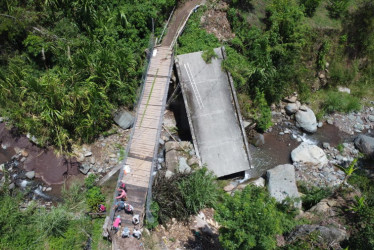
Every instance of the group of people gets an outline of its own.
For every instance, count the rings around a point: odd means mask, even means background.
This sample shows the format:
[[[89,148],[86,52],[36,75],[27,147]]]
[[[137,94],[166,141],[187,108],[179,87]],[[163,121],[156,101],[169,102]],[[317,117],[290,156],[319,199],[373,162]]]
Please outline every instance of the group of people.
[[[122,180],[117,190],[119,192],[117,197],[116,198],[116,203],[114,208],[115,212],[123,210],[125,211],[125,213],[133,215],[132,220],[133,225],[134,223],[134,229],[132,235],[137,238],[139,239],[141,236],[141,231],[135,226],[140,223],[140,219],[139,214],[134,214],[133,207],[133,206],[125,202],[127,199],[127,190],[126,185]],[[121,217],[122,216],[118,215],[113,222],[113,224],[112,229],[113,229],[115,233],[117,233],[121,224]],[[123,238],[130,237],[131,233],[130,234],[130,230],[128,227],[124,227],[122,231],[121,235]]]

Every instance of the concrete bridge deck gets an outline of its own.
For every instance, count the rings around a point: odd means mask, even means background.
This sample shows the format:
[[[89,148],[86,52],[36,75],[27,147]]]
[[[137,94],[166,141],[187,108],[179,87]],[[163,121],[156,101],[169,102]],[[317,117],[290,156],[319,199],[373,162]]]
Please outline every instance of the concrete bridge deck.
[[[191,53],[177,56],[176,64],[190,126],[194,143],[195,149],[198,153],[202,162],[219,177],[241,172],[250,169],[250,156],[247,142],[233,84],[230,75],[222,69],[221,63],[224,58],[224,48],[213,49],[218,58],[213,58],[211,63],[206,63],[202,58],[202,52]]]

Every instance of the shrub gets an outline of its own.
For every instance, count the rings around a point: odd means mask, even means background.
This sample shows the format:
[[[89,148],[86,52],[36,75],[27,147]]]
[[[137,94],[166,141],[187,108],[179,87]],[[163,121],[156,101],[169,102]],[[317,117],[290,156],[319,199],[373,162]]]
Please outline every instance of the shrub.
[[[89,189],[93,188],[95,186],[97,178],[97,175],[93,174],[91,174],[87,176],[84,181],[85,185],[86,188]]]
[[[203,60],[208,64],[210,64],[213,58],[217,58],[217,57],[216,53],[215,53],[213,48],[209,48],[211,49],[208,49],[204,51],[203,50],[202,56]]]
[[[86,202],[90,210],[96,211],[99,204],[103,203],[105,201],[105,197],[102,193],[99,187],[93,187],[87,191],[86,196]]]
[[[271,110],[265,98],[265,96],[263,92],[258,91],[258,88],[256,91],[256,96],[253,102],[252,108],[254,113],[254,118],[257,124],[257,128],[262,132],[269,128],[272,124],[271,118],[272,118],[271,114]]]
[[[213,206],[218,196],[217,192],[218,189],[212,174],[208,172],[206,168],[201,168],[192,173],[176,173],[170,179],[161,174],[157,175],[153,185],[153,191],[152,193],[154,202],[158,203],[159,209],[157,217],[160,223],[164,224],[171,218],[175,218],[182,221],[188,219],[191,214],[194,214],[206,206]]]
[[[327,99],[322,104],[323,108],[327,113],[331,113],[336,111],[348,113],[354,111],[359,111],[361,108],[360,100],[357,98],[347,93],[337,92],[333,91],[329,91],[327,95]]]
[[[79,203],[83,201],[84,199],[83,191],[81,185],[77,182],[73,182],[69,188],[70,189],[66,189],[65,184],[63,187],[61,192],[62,194],[62,196],[66,205],[70,208],[77,205]]]
[[[322,0],[300,0],[300,5],[304,6],[304,10],[305,14],[309,17],[312,17],[314,14],[321,1]]]
[[[186,208],[191,214],[195,214],[205,207],[208,206],[213,207],[217,199],[218,195],[217,191],[218,187],[215,181],[215,176],[210,172],[208,172],[207,168],[199,169],[186,178],[179,181],[178,183],[178,187],[184,202]]]
[[[325,187],[323,187],[309,186],[304,183],[298,183],[298,190],[305,195],[302,198],[302,205],[305,211],[309,209],[315,205],[323,199],[329,197],[332,193],[332,192],[331,188]]]
[[[327,7],[330,17],[334,18],[338,18],[342,17],[345,13],[347,9],[349,2],[349,0],[329,0],[329,3]]]
[[[222,203],[217,204],[215,218],[221,225],[219,239],[225,249],[274,249],[276,245],[275,235],[284,233],[292,229],[295,224],[290,214],[285,213],[280,210],[274,198],[270,197],[267,191],[261,188],[249,185],[242,191],[238,191],[232,196],[224,194]]]
[[[48,212],[44,209],[40,209],[38,213],[38,215],[35,219],[35,223],[42,234],[46,236],[62,236],[63,234],[67,229],[69,225],[69,221],[70,217],[66,211],[66,207],[60,206],[53,208]]]

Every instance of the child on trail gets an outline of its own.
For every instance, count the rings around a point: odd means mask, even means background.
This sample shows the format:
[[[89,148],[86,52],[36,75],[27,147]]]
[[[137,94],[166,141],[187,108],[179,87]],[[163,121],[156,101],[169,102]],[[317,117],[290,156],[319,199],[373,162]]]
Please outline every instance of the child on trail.
[[[117,190],[120,191],[119,195],[115,198],[117,199],[126,200],[127,198],[127,194],[125,190],[118,188]]]
[[[112,229],[115,231],[115,234],[118,232],[119,226],[121,223],[121,219],[119,215],[118,215],[115,220],[114,220]]]

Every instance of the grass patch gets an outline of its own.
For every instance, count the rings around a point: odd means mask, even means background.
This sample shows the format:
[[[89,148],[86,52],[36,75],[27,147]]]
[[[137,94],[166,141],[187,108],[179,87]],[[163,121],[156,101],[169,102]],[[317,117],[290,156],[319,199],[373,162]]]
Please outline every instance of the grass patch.
[[[298,182],[298,190],[305,195],[302,198],[302,205],[304,210],[308,210],[309,209],[315,205],[323,199],[329,197],[332,193],[332,192],[331,188],[322,188],[313,186],[309,186],[305,183],[301,182]]]
[[[340,112],[348,113],[354,111],[359,111],[361,108],[360,100],[358,98],[347,93],[338,92],[334,91],[329,91],[327,94],[326,99],[323,103],[322,105],[324,110],[328,113],[332,113],[337,111]]]

